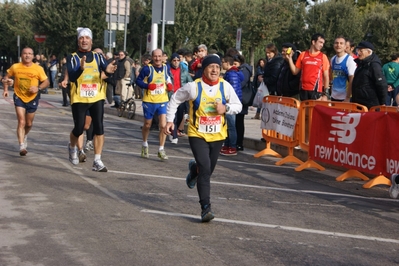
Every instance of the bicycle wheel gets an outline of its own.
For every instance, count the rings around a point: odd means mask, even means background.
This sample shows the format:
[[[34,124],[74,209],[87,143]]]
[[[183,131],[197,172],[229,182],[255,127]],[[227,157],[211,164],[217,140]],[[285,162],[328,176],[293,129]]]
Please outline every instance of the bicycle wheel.
[[[134,100],[135,99],[130,99],[128,103],[127,104],[127,118],[129,119],[133,119],[136,111],[136,104]]]
[[[121,117],[122,117],[126,107],[126,104],[123,102],[122,101],[120,105],[118,109],[117,107],[118,116]]]

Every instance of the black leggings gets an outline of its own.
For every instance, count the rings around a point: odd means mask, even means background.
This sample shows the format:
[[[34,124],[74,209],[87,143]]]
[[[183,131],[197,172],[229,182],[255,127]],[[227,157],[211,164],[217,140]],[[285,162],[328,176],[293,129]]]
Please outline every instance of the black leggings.
[[[93,122],[91,122],[90,126],[86,131],[86,140],[91,141],[93,140],[94,135]]]
[[[75,137],[79,137],[83,133],[84,129],[85,120],[86,112],[88,109],[92,118],[93,130],[94,135],[103,135],[104,133],[103,123],[104,111],[104,100],[101,100],[94,103],[76,103],[72,104],[72,111],[74,122],[74,127],[72,133]]]
[[[215,168],[222,145],[224,140],[217,141],[213,142],[206,142],[204,139],[196,137],[189,137],[189,143],[197,165],[198,173],[197,185],[197,189],[199,196],[199,202],[202,207],[210,203],[210,178]]]

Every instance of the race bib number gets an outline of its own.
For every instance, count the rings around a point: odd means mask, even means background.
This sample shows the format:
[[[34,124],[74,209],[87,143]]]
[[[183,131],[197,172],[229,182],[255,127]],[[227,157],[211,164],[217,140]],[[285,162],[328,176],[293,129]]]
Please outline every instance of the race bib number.
[[[152,96],[153,95],[157,95],[164,94],[165,92],[164,84],[156,84],[156,89],[151,91]]]
[[[80,96],[86,98],[92,98],[96,96],[98,92],[98,84],[81,84],[80,89]]]
[[[199,119],[199,127],[198,131],[202,133],[219,133],[221,130],[222,121],[222,117],[220,115],[218,116],[201,116]]]

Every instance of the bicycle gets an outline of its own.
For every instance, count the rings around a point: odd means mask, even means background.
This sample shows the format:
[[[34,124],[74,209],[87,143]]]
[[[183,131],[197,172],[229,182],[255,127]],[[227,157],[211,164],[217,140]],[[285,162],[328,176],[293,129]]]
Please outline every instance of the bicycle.
[[[127,111],[127,118],[129,119],[133,119],[134,116],[136,111],[136,104],[134,98],[135,98],[134,91],[134,89],[132,95],[132,96],[123,101],[121,101],[120,106],[117,110],[118,112],[118,116],[121,117],[123,116],[125,111]],[[132,87],[132,84],[128,83],[127,86],[127,91],[126,95],[128,96],[130,87]]]

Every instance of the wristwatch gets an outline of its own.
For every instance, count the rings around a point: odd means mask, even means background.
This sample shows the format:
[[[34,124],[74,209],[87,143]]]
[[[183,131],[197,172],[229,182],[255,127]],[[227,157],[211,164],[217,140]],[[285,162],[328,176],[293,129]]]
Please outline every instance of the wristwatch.
[[[230,106],[226,104],[225,107],[226,105],[226,113],[229,112],[230,108]]]

